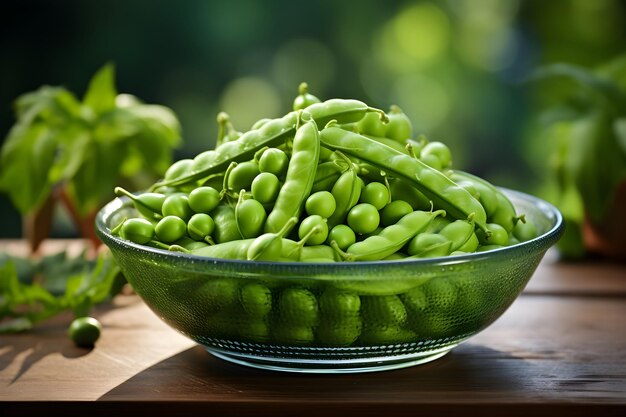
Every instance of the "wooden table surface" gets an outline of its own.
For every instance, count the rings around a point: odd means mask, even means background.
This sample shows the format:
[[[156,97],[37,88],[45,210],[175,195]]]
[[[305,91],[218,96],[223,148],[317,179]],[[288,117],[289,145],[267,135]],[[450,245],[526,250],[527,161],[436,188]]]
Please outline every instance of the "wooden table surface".
[[[162,323],[135,295],[118,296],[112,304],[102,306],[93,314],[103,323],[104,331],[95,348],[88,350],[74,347],[65,332],[71,316],[60,316],[39,326],[32,332],[0,337],[0,416],[40,414],[59,411],[63,415],[192,415],[217,415],[328,416],[444,415],[551,416],[626,416],[626,265],[596,261],[570,264],[558,262],[554,253],[548,253],[525,291],[501,318],[488,328],[437,361],[415,367],[376,373],[335,375],[306,375],[257,370],[221,361]]]

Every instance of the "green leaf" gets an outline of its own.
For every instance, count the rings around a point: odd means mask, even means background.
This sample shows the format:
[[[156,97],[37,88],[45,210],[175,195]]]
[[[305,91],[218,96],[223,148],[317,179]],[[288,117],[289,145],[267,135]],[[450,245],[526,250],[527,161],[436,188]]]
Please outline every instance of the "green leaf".
[[[43,124],[34,124],[24,128],[22,125],[17,125],[12,128],[0,156],[0,190],[8,193],[14,205],[21,213],[25,214],[41,205],[50,192],[51,186],[49,179],[49,173],[54,161],[56,149],[56,140],[49,127]]]
[[[118,180],[121,161],[123,153],[123,143],[104,143],[91,141],[84,148],[83,160],[73,179],[68,183],[70,193],[80,215],[85,215],[99,208],[102,203],[112,198],[112,192]]]
[[[15,266],[12,262],[8,262],[0,267],[0,294],[8,305],[11,305],[21,300],[20,284]]]
[[[49,179],[52,184],[62,182],[74,178],[79,168],[84,162],[84,156],[87,148],[92,140],[90,133],[81,127],[75,126],[57,134],[58,142],[57,156],[54,164],[51,169]]]
[[[115,108],[115,101],[117,94],[115,83],[115,73],[114,64],[108,63],[97,72],[91,79],[83,100],[83,104],[92,110],[95,115],[99,115],[112,110]]]
[[[69,278],[74,276],[84,274],[93,268],[93,262],[86,259],[86,251],[75,257],[68,257],[66,250],[56,254],[50,255],[43,258],[39,261],[38,270],[39,274],[43,277],[42,286],[51,293],[57,295],[64,294],[66,289]]]
[[[81,104],[72,93],[61,87],[42,86],[37,90],[21,95],[15,100],[14,105],[17,123],[22,125],[27,126],[37,121],[45,123],[52,127],[65,127],[68,123],[72,123],[79,119],[81,114]]]

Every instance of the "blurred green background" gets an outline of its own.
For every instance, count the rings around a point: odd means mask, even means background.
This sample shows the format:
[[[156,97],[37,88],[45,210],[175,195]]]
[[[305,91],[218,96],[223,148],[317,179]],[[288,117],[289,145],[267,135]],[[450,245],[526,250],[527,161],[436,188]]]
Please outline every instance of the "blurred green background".
[[[147,102],[166,105],[174,110],[182,123],[184,143],[176,152],[174,159],[189,157],[213,147],[217,128],[215,117],[218,111],[228,111],[237,130],[246,131],[258,118],[279,116],[289,111],[300,81],[308,81],[312,93],[323,99],[335,97],[355,98],[384,109],[396,103],[411,117],[416,132],[447,143],[453,152],[455,166],[482,176],[499,185],[530,191],[540,185],[545,153],[533,138],[538,110],[550,99],[549,93],[523,81],[538,66],[561,61],[592,67],[626,51],[626,3],[618,0],[541,0],[359,1],[237,0],[231,1],[189,0],[185,1],[111,0],[104,2],[69,1],[17,1],[3,5],[3,24],[0,29],[0,129],[3,139],[14,121],[11,104],[15,97],[44,85],[63,85],[81,97],[92,74],[106,62],[116,63],[118,91],[134,94]],[[20,217],[5,196],[0,196],[0,237],[20,236]],[[58,236],[73,235],[62,222],[53,232]]]

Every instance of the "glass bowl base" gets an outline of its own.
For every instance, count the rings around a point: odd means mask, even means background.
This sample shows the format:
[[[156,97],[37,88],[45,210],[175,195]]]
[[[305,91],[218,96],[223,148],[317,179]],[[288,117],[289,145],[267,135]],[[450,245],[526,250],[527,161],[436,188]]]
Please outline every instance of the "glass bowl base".
[[[217,358],[240,365],[267,370],[300,373],[323,373],[328,374],[378,372],[415,366],[433,361],[443,356],[457,345],[449,345],[444,348],[423,352],[402,355],[340,360],[324,359],[317,360],[313,359],[294,359],[274,357],[268,357],[229,352],[224,350],[206,347],[207,351]]]

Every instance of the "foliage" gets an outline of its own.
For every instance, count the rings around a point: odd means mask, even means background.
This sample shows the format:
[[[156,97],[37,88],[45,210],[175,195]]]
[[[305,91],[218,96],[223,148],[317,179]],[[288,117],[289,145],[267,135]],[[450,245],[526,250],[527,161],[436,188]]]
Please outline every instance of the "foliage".
[[[546,123],[544,134],[554,141],[550,163],[551,177],[555,184],[552,199],[560,208],[568,224],[568,231],[560,244],[563,254],[570,257],[582,256],[584,250],[580,231],[585,218],[597,224],[603,223],[610,205],[614,199],[616,189],[621,182],[626,181],[626,56],[622,56],[594,71],[571,65],[559,64],[544,67],[535,72],[533,79],[554,82],[558,79],[569,80],[568,88],[557,90],[566,92],[553,97],[554,104],[544,111],[543,118]]]
[[[10,333],[28,330],[38,323],[67,310],[73,311],[76,317],[86,316],[92,307],[107,300],[118,291],[125,281],[113,259],[108,252],[104,252],[94,261],[90,261],[83,255],[69,259],[64,251],[37,261],[27,258],[20,258],[3,255],[0,259],[0,333]]]
[[[161,175],[171,162],[171,150],[180,142],[180,127],[177,117],[170,109],[157,105],[148,105],[129,95],[117,95],[113,65],[107,64],[94,75],[81,103],[74,94],[62,87],[41,86],[38,90],[21,95],[14,103],[16,122],[9,132],[0,155],[0,190],[7,193],[22,215],[38,208],[50,194],[55,185],[65,185],[78,212],[82,215],[92,212],[111,197],[114,186],[123,180],[132,182],[141,178],[141,174]]]

